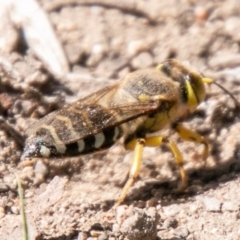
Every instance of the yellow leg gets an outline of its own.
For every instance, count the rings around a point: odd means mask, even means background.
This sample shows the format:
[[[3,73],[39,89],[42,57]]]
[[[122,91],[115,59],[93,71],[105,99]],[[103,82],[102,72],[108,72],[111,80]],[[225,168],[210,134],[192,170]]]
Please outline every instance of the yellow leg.
[[[207,142],[205,138],[195,132],[188,129],[181,125],[176,123],[173,127],[177,132],[179,134],[180,138],[184,140],[193,142],[203,144],[204,146],[204,148],[202,154],[202,158],[204,162],[205,165],[206,161],[206,160],[209,154],[209,147]]]
[[[179,169],[182,182],[180,187],[176,190],[180,191],[184,190],[187,186],[188,182],[188,178],[186,173],[183,167],[183,158],[181,153],[176,144],[172,141],[168,139],[167,138],[166,142],[173,154],[175,159],[175,161]]]
[[[175,161],[179,169],[182,182],[182,183],[178,191],[180,191],[184,190],[187,186],[187,182],[188,180],[187,175],[183,167],[183,158],[181,153],[176,144],[172,141],[170,139],[156,136],[157,137],[150,137],[146,139],[145,146],[154,147],[161,146],[159,145],[165,144],[169,147],[174,156]]]
[[[115,204],[115,207],[119,205],[124,201],[129,190],[136,180],[139,174],[142,158],[142,156],[143,148],[145,144],[145,140],[143,139],[135,139],[129,143],[129,148],[131,148],[132,148],[135,143],[135,145],[134,156],[130,170],[129,177],[129,178],[123,189],[121,194],[118,200]],[[128,147],[127,145],[126,147]],[[131,144],[131,147],[130,146]]]
[[[186,188],[188,179],[185,171],[183,167],[183,158],[181,153],[176,144],[172,141],[166,138],[156,136],[152,137],[149,137],[145,139],[134,139],[126,144],[126,150],[134,150],[134,156],[130,171],[129,178],[123,189],[123,190],[118,200],[115,205],[116,206],[120,205],[124,201],[129,190],[136,180],[139,174],[142,158],[142,154],[144,146],[153,147],[158,147],[162,145],[162,144],[166,144],[170,149],[174,155],[175,161],[179,169],[181,177],[182,183],[178,191]],[[204,145],[204,149],[202,155],[203,160],[205,162],[209,154],[209,149],[208,144],[205,138],[194,132],[184,127],[180,124],[175,123],[173,127],[178,133],[181,139],[188,141],[199,143]]]
[[[128,181],[125,185],[119,198],[115,205],[116,206],[120,205],[125,199],[130,187],[133,185],[137,178],[139,174],[142,158],[143,147],[145,146],[154,147],[158,147],[162,145],[162,144],[166,144],[170,149],[174,155],[175,161],[179,168],[182,181],[182,184],[180,190],[185,189],[187,185],[187,175],[183,167],[183,160],[182,155],[175,143],[168,139],[161,137],[156,136],[152,137],[149,137],[145,139],[134,139],[128,143],[127,142],[126,149],[130,150],[134,150],[134,156],[131,167]]]

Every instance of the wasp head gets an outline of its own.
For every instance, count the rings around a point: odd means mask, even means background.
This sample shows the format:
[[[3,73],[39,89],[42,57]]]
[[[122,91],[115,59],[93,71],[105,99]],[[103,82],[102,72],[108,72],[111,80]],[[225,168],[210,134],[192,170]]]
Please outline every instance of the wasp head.
[[[180,93],[183,105],[184,104],[186,104],[191,113],[192,112],[193,112],[200,103],[205,99],[206,93],[204,84],[204,80],[205,78],[200,74],[188,68],[181,63],[174,59],[171,59],[158,66],[158,69],[162,70],[165,74],[169,76],[172,80],[178,82],[180,86]]]

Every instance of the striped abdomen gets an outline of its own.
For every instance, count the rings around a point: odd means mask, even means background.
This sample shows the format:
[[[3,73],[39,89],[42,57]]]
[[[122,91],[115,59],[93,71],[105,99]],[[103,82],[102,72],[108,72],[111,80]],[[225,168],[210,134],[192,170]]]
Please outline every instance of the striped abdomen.
[[[121,127],[114,124],[116,120],[114,116],[116,112],[110,111],[99,105],[80,106],[77,103],[73,106],[64,108],[48,115],[37,122],[33,127],[34,131],[30,129],[29,137],[26,142],[26,146],[23,154],[23,158],[36,157],[71,156],[89,153],[97,151],[111,147],[122,135],[122,131]]]

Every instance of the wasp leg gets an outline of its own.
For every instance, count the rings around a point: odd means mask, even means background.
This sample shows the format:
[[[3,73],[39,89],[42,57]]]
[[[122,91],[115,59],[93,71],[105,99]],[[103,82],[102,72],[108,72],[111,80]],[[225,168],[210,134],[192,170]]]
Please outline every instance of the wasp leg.
[[[135,181],[139,174],[142,157],[143,148],[144,146],[153,147],[158,147],[162,145],[162,144],[166,144],[170,149],[174,155],[175,161],[180,171],[182,182],[181,188],[177,190],[180,190],[185,189],[187,185],[187,175],[183,167],[183,160],[182,155],[176,144],[172,141],[167,138],[155,136],[153,137],[149,137],[145,139],[134,139],[131,141],[126,145],[126,149],[130,150],[134,150],[134,156],[130,171],[129,178],[123,189],[121,194],[118,200],[115,205],[116,206],[120,205],[125,199],[130,187],[134,184]]]
[[[139,139],[135,139],[130,142],[126,147],[129,150],[133,150],[134,148],[134,157],[131,166],[129,176],[129,178],[125,185],[119,198],[115,205],[116,206],[120,205],[125,199],[128,192],[131,186],[133,185],[137,178],[139,174],[142,158],[143,147],[145,146],[145,140],[141,138]]]
[[[188,141],[189,141],[202,144],[204,145],[204,148],[202,154],[202,158],[204,162],[204,164],[206,164],[206,160],[209,154],[209,146],[207,140],[203,137],[197,133],[186,128],[183,125],[176,123],[172,126],[174,128],[179,135],[181,139]]]
[[[154,136],[156,137],[150,137],[146,139],[146,141],[145,145],[151,147],[157,147],[163,144],[167,145],[170,149],[174,156],[175,161],[179,169],[181,178],[181,185],[177,190],[177,191],[181,191],[185,189],[187,186],[188,178],[186,173],[183,167],[183,158],[181,153],[179,149],[175,143],[172,140],[168,139],[169,138]]]

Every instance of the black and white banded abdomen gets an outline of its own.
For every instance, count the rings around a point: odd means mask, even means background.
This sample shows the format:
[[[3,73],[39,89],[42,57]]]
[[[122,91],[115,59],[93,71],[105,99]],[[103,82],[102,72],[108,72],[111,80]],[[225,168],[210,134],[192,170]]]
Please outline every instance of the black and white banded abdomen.
[[[70,143],[64,143],[63,139],[60,139],[55,129],[51,126],[43,126],[38,130],[38,134],[27,139],[26,145],[22,156],[23,158],[40,157],[48,157],[46,158],[57,156],[74,156],[91,153],[105,149],[109,148],[117,141],[121,138],[122,134],[121,126],[113,126],[105,129],[101,132],[91,135],[85,137],[79,140],[74,141]]]

